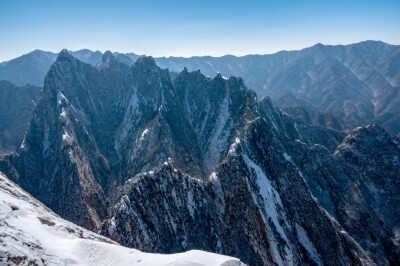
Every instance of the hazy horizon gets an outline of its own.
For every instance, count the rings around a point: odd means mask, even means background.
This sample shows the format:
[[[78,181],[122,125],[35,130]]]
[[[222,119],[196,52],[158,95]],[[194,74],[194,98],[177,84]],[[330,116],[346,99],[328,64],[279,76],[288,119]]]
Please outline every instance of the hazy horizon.
[[[215,55],[217,56],[205,54],[203,55],[180,56],[169,56],[163,55],[165,56],[154,56],[150,54],[140,54],[133,52],[135,51],[129,51],[121,54],[135,53],[134,54],[141,56],[151,56],[155,58],[171,58],[169,57],[176,58],[183,58],[200,57],[204,57],[208,56],[213,57],[219,57],[230,56],[239,57],[253,55],[270,55],[285,51],[287,52],[296,51],[300,51],[314,46],[318,44],[320,43],[317,43],[313,44],[313,45],[297,49],[287,50],[280,50],[269,53],[262,54],[258,53],[250,54],[245,54],[241,55],[231,54]],[[48,51],[40,49],[35,49],[26,53],[17,56],[13,58],[7,59],[9,60],[0,61],[0,63],[7,62],[22,56],[33,52],[38,50],[44,52],[48,52],[56,54],[61,52],[63,49],[67,49],[67,50],[72,52],[76,52],[84,50],[89,50],[93,52],[100,52],[103,54],[107,51],[114,53],[114,52],[121,53],[120,51],[104,50],[103,51],[84,48],[75,50],[71,50],[67,48],[64,48],[59,51]],[[393,46],[400,45],[400,44],[394,44],[386,42],[379,40],[366,40],[358,42],[345,44],[329,44],[321,43],[322,45],[327,46],[336,46],[341,45],[345,46],[360,43],[369,41],[376,42],[382,42],[389,45],[395,45]]]
[[[376,40],[395,45],[400,44],[400,1],[392,0],[383,2],[371,1],[337,1],[328,3],[316,1],[287,1],[283,3],[271,1],[257,1],[247,2],[222,0],[217,2],[180,0],[168,1],[119,1],[114,3],[107,1],[80,1],[55,2],[47,0],[35,1],[21,0],[23,1],[0,1],[0,33],[3,40],[0,44],[0,62],[7,61],[37,49],[58,53],[64,48],[74,51],[84,49],[104,51],[108,50],[126,53],[146,54],[155,57],[165,57],[217,56],[230,55],[241,56],[251,54],[271,54],[284,50],[299,50],[320,43],[327,45],[350,44],[368,40]]]

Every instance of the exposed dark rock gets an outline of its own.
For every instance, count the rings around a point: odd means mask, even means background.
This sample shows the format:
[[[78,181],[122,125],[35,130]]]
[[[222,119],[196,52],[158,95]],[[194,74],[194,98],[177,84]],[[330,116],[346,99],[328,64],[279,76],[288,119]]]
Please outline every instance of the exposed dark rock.
[[[399,262],[399,215],[396,209],[399,203],[399,139],[376,126],[358,129],[346,137],[343,132],[309,124],[295,119],[275,108],[267,96],[258,101],[254,91],[247,89],[241,78],[226,78],[220,74],[208,79],[199,71],[189,72],[186,68],[171,82],[169,71],[159,68],[152,57],[140,57],[132,66],[108,53],[104,54],[102,62],[95,67],[75,59],[70,52],[63,50],[47,75],[42,98],[36,107],[23,143],[16,153],[6,156],[0,163],[0,169],[14,181],[63,217],[93,230],[99,229],[102,222],[102,233],[125,245],[148,251],[167,253],[197,248],[232,255],[251,265],[293,264],[347,265],[395,264]]]
[[[41,96],[41,88],[30,85],[23,87],[18,87],[11,83],[6,81],[0,81],[0,155],[13,152],[20,146],[32,115],[34,109]]]

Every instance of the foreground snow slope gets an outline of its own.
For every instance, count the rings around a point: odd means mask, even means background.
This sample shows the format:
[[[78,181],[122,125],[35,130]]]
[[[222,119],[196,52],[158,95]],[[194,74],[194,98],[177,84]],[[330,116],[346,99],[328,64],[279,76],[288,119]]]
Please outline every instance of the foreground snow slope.
[[[243,265],[238,259],[226,256],[195,250],[182,253],[168,255],[144,253],[134,249],[125,248],[110,240],[73,224],[62,219],[34,198],[12,182],[0,172],[0,265],[29,265],[33,264],[44,265],[67,265],[71,264],[80,265],[222,265],[226,266]]]

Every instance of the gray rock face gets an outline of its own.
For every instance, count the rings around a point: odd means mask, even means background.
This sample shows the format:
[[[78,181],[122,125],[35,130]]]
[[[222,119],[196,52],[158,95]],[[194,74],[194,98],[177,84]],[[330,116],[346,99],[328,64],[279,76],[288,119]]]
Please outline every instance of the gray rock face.
[[[334,218],[323,209],[312,195],[299,168],[292,161],[271,122],[261,118],[257,118],[250,123],[231,147],[226,157],[206,180],[199,180],[183,174],[170,164],[166,163],[154,171],[139,175],[127,181],[123,190],[123,196],[115,208],[113,217],[104,223],[102,233],[127,246],[157,252],[174,252],[194,247],[239,256],[243,262],[253,265],[271,265],[312,264],[327,265],[374,264],[367,252],[363,250],[339,224]]]
[[[18,87],[7,81],[0,81],[0,155],[13,152],[20,146],[29,123],[31,116],[36,104],[41,96],[41,88],[30,85],[23,87]]]
[[[378,264],[396,264],[399,260],[398,236],[399,220],[398,205],[400,200],[398,195],[400,170],[399,169],[399,139],[390,135],[381,128],[374,126],[369,126],[365,128],[358,128],[345,138],[332,155],[322,146],[315,146],[310,149],[301,150],[295,149],[299,156],[298,161],[305,176],[315,197],[317,197],[322,206],[332,214],[356,241],[365,249],[369,251],[371,255]]]
[[[200,74],[199,78],[211,84],[207,89],[209,97],[202,99],[202,103],[213,108],[214,114],[210,115],[208,127],[200,132],[193,124],[194,115],[177,97],[181,95],[184,89],[171,83],[168,71],[159,69],[152,58],[141,57],[132,67],[122,63],[110,53],[105,53],[102,62],[95,68],[76,59],[66,50],[61,53],[47,75],[43,97],[36,108],[28,131],[23,143],[16,153],[5,157],[1,164],[4,171],[15,181],[62,216],[83,226],[93,229],[98,227],[107,214],[107,203],[113,200],[116,188],[131,176],[153,168],[171,157],[176,167],[193,176],[200,178],[210,174],[229,147],[230,139],[235,133],[234,123],[240,123],[238,118],[245,108],[245,96],[254,97],[254,93],[246,92],[242,81],[234,78],[226,80],[219,76],[212,80],[206,78]],[[211,102],[213,91],[216,87],[215,95],[222,95],[223,103],[219,103],[217,98]],[[216,123],[221,124],[220,128],[214,129]]]
[[[352,128],[373,123],[379,124],[395,134],[400,134],[399,102],[400,98],[400,70],[399,66],[400,52],[400,46],[387,44],[379,41],[366,41],[345,46],[341,45],[332,46],[319,44],[299,51],[283,51],[269,55],[252,55],[237,57],[229,55],[221,57],[212,57],[208,56],[185,58],[178,57],[156,58],[156,62],[159,66],[179,73],[185,66],[191,71],[196,71],[199,67],[204,75],[213,77],[218,71],[227,76],[233,75],[243,77],[247,85],[254,90],[260,97],[269,96],[276,102],[288,102],[288,97],[293,97],[297,103],[287,107],[295,107],[301,102],[301,106],[314,109],[321,113],[328,113],[340,120],[343,119],[347,127]],[[58,55],[37,50],[19,58],[0,64],[0,79],[6,79],[20,86],[29,83],[42,86],[45,75]],[[101,53],[87,50],[72,52],[79,60],[95,65],[101,61]],[[120,61],[132,65],[140,56],[132,53],[125,54],[113,53]]]
[[[236,258],[220,255],[198,250],[193,250],[183,253],[163,255],[159,254],[144,253],[138,250],[123,247],[105,237],[89,231],[61,218],[36,199],[27,193],[0,172],[0,265],[35,265],[39,266],[56,265],[128,265],[135,263],[163,266],[173,265],[178,266],[196,265],[209,266],[246,266]]]
[[[127,246],[158,252],[174,252],[195,247],[240,257],[243,261],[252,265],[286,264],[363,265],[398,263],[397,228],[398,224],[396,211],[382,211],[377,215],[369,211],[375,208],[385,207],[382,201],[371,206],[364,201],[371,197],[371,190],[361,197],[365,199],[359,203],[354,196],[354,189],[371,172],[358,172],[367,167],[377,176],[388,173],[392,178],[386,182],[398,183],[398,169],[389,167],[390,159],[397,158],[399,140],[379,128],[372,126],[358,131],[376,131],[374,133],[357,136],[359,144],[352,147],[352,152],[358,155],[361,151],[370,158],[349,166],[345,160],[336,158],[347,142],[354,138],[351,134],[342,141],[343,135],[339,132],[335,142],[337,149],[332,155],[325,146],[311,143],[323,143],[328,146],[336,131],[326,129],[318,131],[289,117],[273,108],[269,99],[265,98],[252,106],[247,125],[240,131],[225,157],[209,177],[201,180],[183,174],[168,163],[153,171],[139,175],[127,181],[123,189],[121,201],[115,206],[113,216],[103,224],[102,233]],[[372,147],[376,152],[394,156],[367,166],[376,154],[368,152]],[[391,221],[388,229],[375,229],[380,224],[378,217]],[[341,205],[348,204],[352,209],[352,215],[337,215],[337,209],[344,213],[347,207]],[[384,193],[384,184],[373,181],[374,191],[379,190]],[[398,196],[391,192],[378,198],[392,198],[395,206]],[[329,164],[336,160],[335,169],[314,165],[321,163]],[[367,214],[372,215],[371,221],[375,221],[375,225],[368,225],[363,220]],[[381,143],[375,147],[373,139],[381,139]],[[360,223],[364,224],[363,233],[357,230]],[[378,243],[374,234],[380,235]],[[391,191],[398,191],[397,184]],[[330,200],[329,195],[336,198]],[[380,147],[387,147],[382,151]]]
[[[152,57],[140,57],[132,66],[107,51],[95,68],[76,59],[66,49],[59,54],[46,77],[43,96],[35,109],[25,138],[17,152],[0,160],[0,170],[64,218],[90,229],[97,230],[126,246],[138,248],[142,250],[167,253],[197,248],[234,256],[251,265],[296,265],[300,264],[325,265],[379,265],[399,262],[398,234],[399,222],[397,217],[399,173],[399,139],[376,126],[358,129],[346,138],[343,132],[309,124],[295,119],[273,107],[270,98],[257,99],[255,92],[248,90],[240,78],[226,78],[219,74],[214,78],[207,78],[198,71],[190,72],[185,69],[171,81],[169,70],[159,69]]]
[[[360,43],[343,46],[329,46],[320,44],[298,51],[284,51],[270,55],[251,55],[242,57],[226,56],[217,58],[209,57],[175,58],[177,57],[158,58],[157,63],[163,67],[167,67],[174,72],[187,66],[191,71],[200,68],[207,76],[218,71],[226,75],[242,76],[249,87],[255,90],[260,97],[268,95],[276,102],[290,94],[300,102],[304,102],[308,105],[323,113],[329,113],[345,121],[350,128],[374,121],[390,129],[393,133],[398,134],[398,123],[397,113],[399,94],[399,75],[400,71],[398,63],[400,47],[395,45],[390,45],[380,42],[366,41]]]

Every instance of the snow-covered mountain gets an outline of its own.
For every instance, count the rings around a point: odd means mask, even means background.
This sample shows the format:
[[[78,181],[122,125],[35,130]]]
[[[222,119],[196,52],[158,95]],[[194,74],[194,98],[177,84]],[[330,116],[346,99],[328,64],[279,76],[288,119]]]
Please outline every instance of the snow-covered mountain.
[[[171,79],[169,71],[158,67],[152,57],[139,57],[132,66],[107,51],[95,67],[74,58],[70,52],[63,50],[47,74],[41,100],[37,104],[23,142],[17,151],[0,159],[0,168],[7,176],[64,218],[88,229],[98,231],[123,245],[151,252],[172,253],[195,249],[201,249],[240,258],[243,262],[252,265],[300,265],[304,264],[331,265],[368,265],[395,264],[399,262],[399,214],[396,208],[399,204],[400,140],[376,125],[353,130],[347,137],[343,132],[293,118],[273,107],[269,97],[258,98],[254,91],[248,89],[241,78],[228,77],[218,74],[213,78],[206,77],[198,69],[191,72],[185,69]]]
[[[207,266],[212,265],[235,266],[244,265],[237,259],[230,257],[197,250],[168,255],[145,253],[138,250],[126,248],[111,240],[80,227],[61,218],[10,180],[0,172],[0,265],[150,265],[202,265]]]

